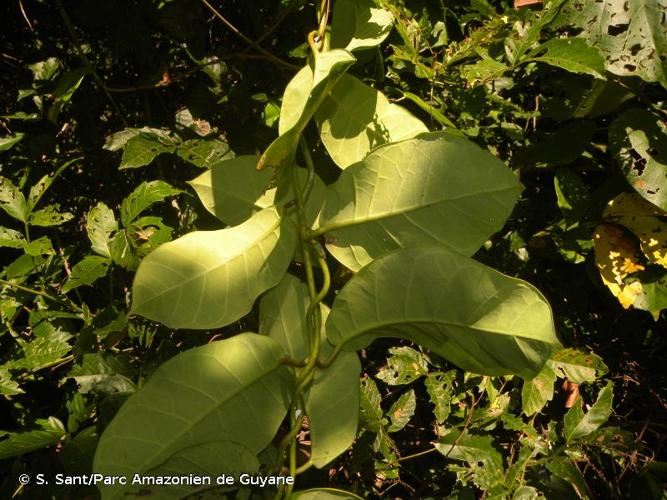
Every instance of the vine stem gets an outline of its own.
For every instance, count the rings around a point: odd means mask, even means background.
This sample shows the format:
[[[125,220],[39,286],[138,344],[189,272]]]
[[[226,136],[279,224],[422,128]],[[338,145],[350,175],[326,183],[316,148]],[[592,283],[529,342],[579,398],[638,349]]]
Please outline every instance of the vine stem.
[[[45,292],[31,288],[21,285],[0,278],[0,284],[8,286],[17,290],[23,291],[35,295],[41,296],[51,301],[58,303],[62,305],[68,305],[78,312],[83,312],[82,308],[73,303],[72,304],[68,304],[64,301]]]
[[[214,7],[206,0],[201,0],[204,5],[229,29],[239,37],[262,54],[269,60],[276,64],[291,68],[292,69],[300,69],[300,68],[277,57],[241,32]]]

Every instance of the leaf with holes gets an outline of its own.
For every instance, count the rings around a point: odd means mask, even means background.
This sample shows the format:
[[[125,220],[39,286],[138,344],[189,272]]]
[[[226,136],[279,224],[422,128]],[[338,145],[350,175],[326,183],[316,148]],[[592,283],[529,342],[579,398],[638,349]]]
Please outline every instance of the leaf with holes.
[[[600,79],[604,78],[604,60],[597,48],[589,46],[583,38],[553,38],[542,44],[529,54],[528,60],[541,62],[564,69],[570,72],[588,74]]]

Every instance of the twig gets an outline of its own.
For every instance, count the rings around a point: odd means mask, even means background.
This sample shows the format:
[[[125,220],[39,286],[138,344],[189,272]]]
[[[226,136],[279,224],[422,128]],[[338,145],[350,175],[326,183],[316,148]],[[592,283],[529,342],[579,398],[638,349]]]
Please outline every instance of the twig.
[[[234,33],[247,43],[260,52],[270,60],[276,64],[291,68],[292,69],[298,69],[300,68],[277,57],[270,52],[263,48],[257,43],[242,33],[233,25],[217,10],[206,0],[201,0],[204,5]]]
[[[30,30],[34,32],[34,29],[28,17],[23,5],[22,0],[18,0],[19,7],[23,17],[27,24]]]

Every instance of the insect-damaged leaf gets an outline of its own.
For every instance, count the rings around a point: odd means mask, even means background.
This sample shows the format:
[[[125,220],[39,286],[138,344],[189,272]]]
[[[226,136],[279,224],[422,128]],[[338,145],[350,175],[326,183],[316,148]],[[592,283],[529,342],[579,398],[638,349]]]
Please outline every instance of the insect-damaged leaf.
[[[292,371],[280,361],[285,351],[270,338],[252,333],[244,333],[222,341],[215,342],[183,352],[161,365],[144,386],[126,402],[101,436],[94,462],[94,471],[106,475],[123,475],[131,477],[135,473],[144,474],[187,453],[188,449],[217,441],[233,441],[255,455],[268,445],[286,414],[294,387],[294,377]],[[142,485],[102,486],[102,499],[125,498],[128,493],[137,493]]]
[[[339,261],[352,270],[357,270],[391,249],[439,244],[465,255],[472,255],[489,236],[500,229],[509,215],[519,195],[520,185],[512,173],[503,163],[465,138],[442,132],[435,132],[397,143],[388,144],[373,151],[361,162],[349,167],[330,188],[320,218],[320,226],[316,231],[327,235],[327,248]]]
[[[467,371],[490,375],[517,374],[525,378],[531,378],[538,373],[551,354],[560,345],[555,334],[550,307],[540,292],[526,282],[506,276],[471,259],[441,247],[421,247],[391,252],[371,263],[350,280],[337,296],[326,324],[327,337],[333,344],[347,350],[362,349],[378,337],[401,337],[417,343],[448,359]]]
[[[160,246],[141,261],[134,280],[132,312],[160,322],[172,328],[186,328],[203,329],[224,326],[247,314],[259,295],[279,282],[292,258],[295,246],[296,232],[291,223],[283,221],[275,208],[266,208],[241,225],[217,231],[197,231]]]
[[[384,94],[365,84],[355,77],[345,74],[338,82],[315,115],[323,142],[328,152],[337,165],[343,169],[361,160],[373,149],[383,144],[407,139],[428,131],[427,127],[407,110],[396,104],[390,103]]]
[[[598,49],[588,45],[584,39],[580,38],[553,38],[536,48],[529,56],[529,60],[537,61],[561,68],[574,73],[582,73],[591,75],[598,78],[604,78],[604,60]]]

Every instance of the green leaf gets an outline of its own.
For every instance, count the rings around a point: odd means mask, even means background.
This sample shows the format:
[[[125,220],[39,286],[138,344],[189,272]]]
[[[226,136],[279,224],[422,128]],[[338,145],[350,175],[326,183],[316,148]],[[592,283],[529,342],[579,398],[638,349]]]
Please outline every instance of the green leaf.
[[[524,381],[521,394],[522,406],[523,411],[527,416],[531,416],[536,413],[540,412],[549,400],[553,399],[554,386],[556,379],[556,375],[548,362],[543,367],[541,371],[532,379]]]
[[[256,455],[270,443],[287,412],[295,383],[291,370],[280,362],[285,353],[275,341],[267,337],[251,333],[244,333],[222,341],[215,342],[183,352],[161,365],[144,386],[126,402],[101,436],[94,462],[94,471],[101,474],[131,476],[136,473],[142,474],[157,468],[176,454],[181,458],[188,448],[218,441],[233,441]],[[105,486],[100,487],[104,499],[124,498],[128,493],[137,493],[141,485]]]
[[[601,79],[605,78],[605,74],[604,59],[597,48],[589,46],[583,38],[553,38],[539,46],[529,55],[528,60],[543,62],[552,66],[559,67],[573,73],[579,73],[588,74]]]
[[[632,108],[620,114],[612,123],[609,128],[609,148],[631,186],[643,197],[667,212],[667,131],[656,115],[644,109]]]
[[[425,381],[425,386],[431,402],[435,406],[433,411],[437,424],[442,424],[449,416],[451,409],[451,401],[452,393],[454,389],[453,384],[457,375],[457,370],[450,370],[446,372],[431,372],[427,374]]]
[[[40,199],[63,170],[78,160],[71,160],[61,166],[52,173],[44,176],[30,188],[27,204],[28,210],[32,211],[35,206],[39,203]]]
[[[17,133],[12,136],[0,137],[0,152],[9,150],[10,149],[24,138],[25,134],[21,133]]]
[[[407,139],[428,131],[427,127],[409,112],[400,106],[389,102],[383,93],[365,84],[355,77],[347,74],[342,76],[338,82],[315,115],[322,140],[330,155],[337,165],[343,169],[361,160],[373,149],[383,144]]]
[[[587,485],[584,477],[578,468],[568,458],[562,458],[558,459],[551,459],[546,462],[546,468],[553,474],[569,483],[574,490],[578,497],[583,499],[593,497]]]
[[[233,158],[234,154],[227,143],[217,139],[193,139],[185,142],[178,147],[177,154],[186,161],[199,167],[206,168],[210,168],[228,159]]]
[[[305,397],[305,406],[309,421],[311,445],[311,459],[316,467],[322,468],[349,448],[356,437],[359,418],[360,395],[359,388],[359,377],[361,369],[361,365],[357,354],[344,352],[338,355],[332,365],[326,369],[317,371],[313,382]]]
[[[78,386],[79,393],[84,394],[95,392],[102,394],[112,394],[135,393],[135,386],[131,379],[133,374],[131,366],[127,360],[120,356],[114,356],[99,352],[97,353],[87,353],[83,355],[79,364],[74,365],[66,377],[75,380]]]
[[[593,353],[584,352],[573,348],[567,348],[557,351],[551,358],[549,363],[558,375],[565,378],[574,383],[580,384],[593,382],[608,372],[608,368],[600,357]]]
[[[326,324],[327,335],[331,343],[346,350],[361,350],[378,337],[401,337],[421,345],[444,357],[468,372],[493,375],[516,374],[530,379],[538,373],[554,349],[559,347],[549,305],[539,291],[526,282],[506,276],[471,259],[441,247],[421,247],[388,253],[360,271],[345,285],[336,298]]]
[[[388,412],[391,422],[387,430],[389,432],[397,432],[405,427],[414,414],[416,406],[416,397],[414,391],[411,389],[400,396],[398,400],[392,405]]]
[[[98,279],[106,276],[110,263],[109,258],[100,256],[89,255],[85,257],[71,269],[71,274],[66,282],[62,287],[61,292],[66,293],[71,290],[83,285],[89,285],[93,283]]]
[[[243,155],[212,165],[210,169],[188,183],[193,187],[205,208],[212,214],[228,225],[236,225],[246,221],[252,214],[272,205],[274,201],[275,191],[266,192],[272,178],[271,171],[267,170],[259,172],[255,168],[257,164],[259,157],[255,155]]]
[[[356,60],[350,53],[344,50],[331,50],[319,54],[312,69],[308,66],[304,67],[293,79],[288,85],[284,93],[279,126],[279,136],[267,149],[260,158],[257,165],[257,170],[262,170],[267,167],[278,169],[293,158],[301,133],[336,83],[340,78]]]
[[[20,233],[18,231],[0,226],[0,247],[5,247],[14,248],[18,249],[23,248],[26,243],[24,236]]]
[[[0,367],[0,395],[7,397],[8,396],[12,396],[24,393],[24,392],[16,381],[12,379],[11,373],[6,369]]]
[[[466,139],[441,132],[420,135],[416,138],[380,147],[371,153],[361,162],[346,169],[335,184],[331,186],[324,205],[317,234],[327,233],[327,247],[336,259],[352,270],[358,270],[379,256],[393,249],[438,244],[463,254],[472,255],[489,236],[500,229],[511,212],[520,192],[520,184],[504,164]]]
[[[603,0],[592,2],[584,0],[577,0],[566,4],[566,11],[575,25],[583,29],[581,36],[585,37],[591,45],[599,49],[604,56],[606,69],[615,74],[623,76],[637,76],[648,82],[659,82],[667,88],[667,73],[663,57],[667,52],[667,26],[664,21],[664,2],[652,0]]]
[[[534,487],[533,486],[521,486],[515,490],[512,496],[512,500],[538,500],[547,498],[541,494],[539,490]]]
[[[558,166],[570,164],[579,158],[586,149],[590,147],[597,126],[595,122],[587,120],[577,120],[562,127],[542,141],[523,149],[516,150],[514,163],[518,165],[535,166]]]
[[[135,246],[129,232],[126,230],[120,230],[115,233],[109,241],[109,250],[110,256],[114,263],[128,270],[132,271],[136,269],[138,265],[139,259]]]
[[[294,492],[291,498],[295,500],[342,500],[340,499],[349,500],[362,500],[362,497],[346,491],[330,488],[316,488],[307,490]]]
[[[34,226],[38,226],[47,227],[60,225],[72,219],[75,216],[69,212],[59,212],[59,205],[48,205],[43,209],[35,211],[30,214],[29,223]]]
[[[350,51],[375,47],[379,45],[385,40],[392,28],[394,18],[391,12],[378,8],[373,0],[337,0],[334,5],[331,33],[331,48],[344,48]]]
[[[170,196],[174,196],[182,192],[181,190],[174,188],[169,184],[160,180],[143,182],[129,195],[124,199],[121,205],[121,222],[125,228],[129,228],[134,220],[145,210],[153,204],[157,202],[161,201]]]
[[[165,153],[175,153],[178,142],[165,131],[150,129],[141,129],[133,136],[126,138],[133,133],[129,132],[119,138],[119,136],[107,141],[109,151],[123,147],[123,155],[121,160],[120,169],[136,168],[150,164],[158,155]],[[119,146],[122,142],[123,146]]]
[[[309,351],[309,340],[306,316],[309,303],[308,292],[305,284],[291,274],[286,273],[278,285],[262,296],[259,306],[259,332],[270,337],[280,344],[291,357],[298,360],[307,358]]]
[[[389,385],[401,385],[408,384],[416,380],[420,377],[428,374],[428,369],[426,360],[421,353],[409,347],[397,347],[388,349],[391,355],[387,360],[387,364],[377,372],[376,377]]]
[[[87,217],[86,230],[94,252],[105,257],[110,257],[109,244],[109,240],[110,234],[118,229],[118,224],[114,216],[113,211],[102,202],[99,202],[96,206],[91,209]]]
[[[467,462],[475,484],[483,490],[488,490],[495,485],[503,482],[504,472],[502,456],[494,447],[492,437],[488,435],[484,436],[471,435],[466,431],[461,434],[458,430],[453,430],[438,440],[435,446],[438,451],[448,458]]]
[[[62,422],[55,417],[50,417],[47,419],[39,419],[35,422],[39,428],[34,430],[18,433],[13,433],[0,431],[0,460],[6,458],[25,454],[37,450],[51,446],[57,443],[66,435],[66,431]]]
[[[600,426],[606,422],[611,414],[613,397],[613,383],[610,381],[599,393],[596,401],[586,413],[583,412],[583,401],[580,397],[575,404],[566,414],[564,418],[564,427],[563,434],[569,444],[572,441],[585,436],[597,430]]]
[[[371,378],[362,378],[360,382],[360,417],[361,425],[366,429],[372,432],[376,433],[380,431],[383,425],[383,412],[381,406],[382,399],[376,384]]]
[[[4,210],[10,216],[22,222],[27,222],[29,213],[24,195],[19,190],[9,179],[0,176],[0,208]]]
[[[141,262],[133,283],[132,312],[160,322],[172,328],[189,328],[200,329],[215,328],[232,323],[249,312],[258,296],[279,282],[292,258],[295,246],[296,232],[291,223],[283,220],[274,208],[266,208],[241,225],[217,231],[201,231],[188,234],[172,242],[161,245]]]

